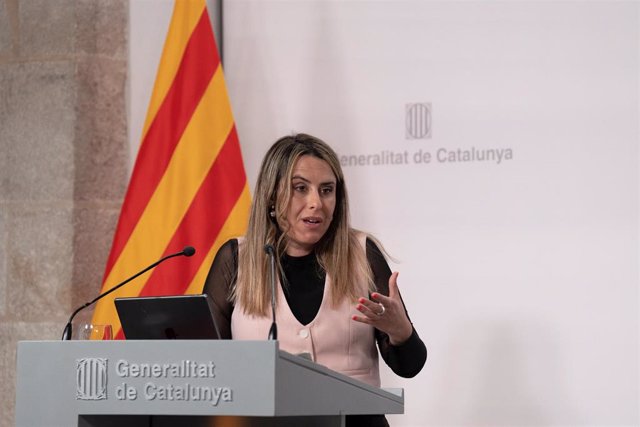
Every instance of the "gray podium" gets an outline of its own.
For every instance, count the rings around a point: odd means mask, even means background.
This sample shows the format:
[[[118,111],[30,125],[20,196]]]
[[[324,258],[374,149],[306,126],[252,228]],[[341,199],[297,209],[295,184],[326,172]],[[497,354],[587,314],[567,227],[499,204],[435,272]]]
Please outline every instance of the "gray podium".
[[[404,404],[403,391],[379,389],[357,381],[302,358],[280,351],[276,341],[185,341],[26,341],[18,343],[16,407],[16,425],[20,427],[43,426],[120,426],[291,426],[343,426],[346,414],[403,414]]]

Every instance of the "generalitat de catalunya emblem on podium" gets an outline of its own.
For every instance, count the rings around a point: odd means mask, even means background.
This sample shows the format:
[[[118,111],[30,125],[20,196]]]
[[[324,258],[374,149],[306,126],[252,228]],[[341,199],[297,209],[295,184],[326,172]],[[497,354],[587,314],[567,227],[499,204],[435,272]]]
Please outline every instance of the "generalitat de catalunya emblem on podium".
[[[83,358],[77,359],[76,382],[76,399],[81,400],[100,400],[107,399],[107,358]]]

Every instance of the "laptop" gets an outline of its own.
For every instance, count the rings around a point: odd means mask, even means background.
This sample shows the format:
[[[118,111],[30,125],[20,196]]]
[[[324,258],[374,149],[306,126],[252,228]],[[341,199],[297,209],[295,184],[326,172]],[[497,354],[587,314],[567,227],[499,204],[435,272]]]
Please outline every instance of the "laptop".
[[[210,298],[205,294],[187,295],[168,296],[115,298],[115,304],[125,337],[129,340],[198,339],[220,339],[220,334],[213,315],[213,307]]]

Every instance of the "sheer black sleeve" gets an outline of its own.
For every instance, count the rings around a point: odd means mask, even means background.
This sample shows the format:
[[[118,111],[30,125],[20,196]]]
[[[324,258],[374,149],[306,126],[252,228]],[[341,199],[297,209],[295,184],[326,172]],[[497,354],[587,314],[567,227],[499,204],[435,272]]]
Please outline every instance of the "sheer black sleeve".
[[[375,333],[380,353],[384,361],[397,375],[407,378],[413,377],[419,373],[426,362],[427,356],[427,350],[425,345],[416,332],[414,327],[413,332],[409,339],[400,345],[395,346],[390,344],[388,335],[380,330],[376,329]],[[388,281],[392,273],[382,253],[375,243],[371,240],[367,238],[366,245],[366,250],[367,258],[372,270],[377,291],[387,297],[389,293]]]
[[[233,305],[229,299],[230,290],[237,277],[237,267],[238,241],[235,239],[231,239],[221,246],[215,257],[206,279],[204,286],[203,293],[207,294],[212,301],[214,306],[214,318],[221,334],[221,338],[226,339],[231,339],[231,317],[233,310]]]

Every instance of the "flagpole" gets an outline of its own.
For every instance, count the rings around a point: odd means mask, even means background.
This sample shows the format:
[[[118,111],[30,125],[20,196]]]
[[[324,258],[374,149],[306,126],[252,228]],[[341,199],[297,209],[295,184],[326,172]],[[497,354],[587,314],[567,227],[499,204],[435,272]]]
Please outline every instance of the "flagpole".
[[[223,0],[207,0],[207,7],[209,11],[215,39],[217,45],[220,61],[224,66],[223,35]]]

